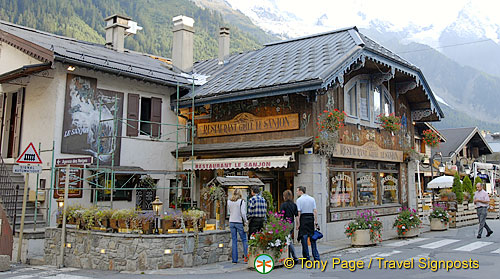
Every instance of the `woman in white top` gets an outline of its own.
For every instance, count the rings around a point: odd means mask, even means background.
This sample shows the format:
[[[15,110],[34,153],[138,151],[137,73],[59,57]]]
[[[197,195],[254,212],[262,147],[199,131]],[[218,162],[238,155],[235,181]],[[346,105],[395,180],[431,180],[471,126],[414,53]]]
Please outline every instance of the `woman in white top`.
[[[243,245],[244,253],[243,257],[245,262],[247,261],[248,246],[246,234],[243,227],[247,220],[246,214],[247,210],[246,201],[242,199],[241,191],[238,189],[236,189],[227,204],[229,212],[229,218],[230,226],[232,241],[232,263],[238,263],[238,241],[237,236],[239,233]]]

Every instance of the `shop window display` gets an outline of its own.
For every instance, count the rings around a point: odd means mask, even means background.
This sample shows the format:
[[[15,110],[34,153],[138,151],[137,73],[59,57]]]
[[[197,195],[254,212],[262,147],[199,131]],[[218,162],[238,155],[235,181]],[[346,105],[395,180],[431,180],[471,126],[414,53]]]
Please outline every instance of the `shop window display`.
[[[330,182],[330,203],[331,207],[338,208],[350,207],[354,206],[354,195],[352,179],[352,172],[348,171],[341,171],[337,172],[332,172]]]
[[[382,194],[382,204],[397,203],[398,201],[398,174],[394,173],[380,173],[381,180]]]
[[[356,184],[358,192],[358,206],[369,206],[378,204],[377,188],[377,173],[373,172],[357,172],[356,175],[357,179],[356,180]]]

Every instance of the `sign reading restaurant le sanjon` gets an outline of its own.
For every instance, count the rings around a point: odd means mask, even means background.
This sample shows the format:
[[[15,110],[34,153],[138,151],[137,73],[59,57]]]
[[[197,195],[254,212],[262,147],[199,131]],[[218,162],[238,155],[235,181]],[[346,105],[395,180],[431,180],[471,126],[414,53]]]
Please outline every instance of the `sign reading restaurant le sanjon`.
[[[260,117],[255,116],[249,113],[241,113],[231,120],[218,122],[206,123],[201,123],[197,125],[197,129],[198,137],[204,137],[221,136],[241,134],[267,132],[299,129],[299,118],[297,113],[293,114],[279,115]]]
[[[403,152],[401,151],[385,149],[380,148],[375,142],[371,141],[361,146],[342,144],[336,144],[334,151],[333,156],[338,157],[346,158],[384,161],[399,162],[403,162]]]

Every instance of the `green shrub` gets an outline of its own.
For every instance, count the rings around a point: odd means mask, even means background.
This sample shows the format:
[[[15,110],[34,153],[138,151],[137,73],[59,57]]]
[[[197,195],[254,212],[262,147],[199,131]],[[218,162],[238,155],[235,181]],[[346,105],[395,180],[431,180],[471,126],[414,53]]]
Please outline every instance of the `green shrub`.
[[[455,193],[457,201],[459,204],[463,202],[463,194],[462,183],[458,174],[459,173],[455,173],[453,183],[452,191]]]
[[[271,211],[275,213],[274,202],[272,195],[269,191],[263,191],[262,193],[262,197],[266,200],[267,206],[267,212]]]
[[[471,202],[473,201],[474,193],[474,188],[471,181],[468,176],[465,176],[464,180],[463,178],[463,187],[465,192],[469,193],[469,202]]]
[[[483,180],[479,177],[477,176],[474,181],[473,187],[474,191],[476,191],[476,187],[477,183],[483,183]]]

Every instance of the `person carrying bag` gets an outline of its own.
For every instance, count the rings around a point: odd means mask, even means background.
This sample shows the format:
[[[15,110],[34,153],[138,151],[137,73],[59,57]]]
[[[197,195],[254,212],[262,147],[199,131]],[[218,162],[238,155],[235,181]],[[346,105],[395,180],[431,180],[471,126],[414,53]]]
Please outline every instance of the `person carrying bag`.
[[[232,261],[234,264],[238,263],[238,233],[243,245],[244,254],[243,257],[245,262],[247,261],[248,247],[248,243],[246,234],[244,230],[244,224],[247,223],[246,210],[246,202],[242,199],[241,190],[237,189],[233,192],[233,194],[229,201],[228,199],[227,205],[229,212],[229,220],[232,242]]]

